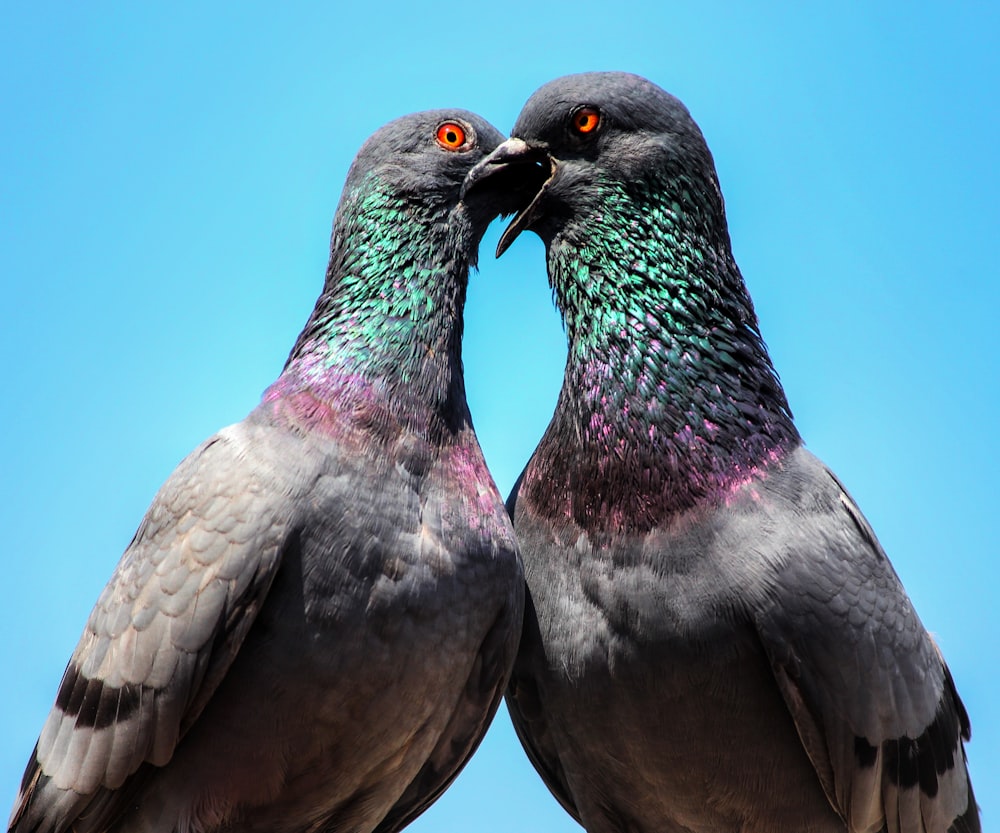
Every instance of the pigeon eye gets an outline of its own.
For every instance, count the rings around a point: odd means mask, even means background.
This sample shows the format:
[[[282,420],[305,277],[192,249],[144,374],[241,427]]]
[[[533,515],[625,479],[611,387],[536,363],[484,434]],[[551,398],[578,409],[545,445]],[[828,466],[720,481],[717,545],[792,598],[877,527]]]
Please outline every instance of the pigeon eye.
[[[575,111],[572,116],[571,122],[574,132],[582,136],[594,133],[600,124],[601,118],[599,111],[595,107],[584,106]]]
[[[436,133],[436,139],[439,145],[447,150],[458,150],[463,149],[466,145],[467,136],[465,128],[455,122],[445,122],[438,127]]]

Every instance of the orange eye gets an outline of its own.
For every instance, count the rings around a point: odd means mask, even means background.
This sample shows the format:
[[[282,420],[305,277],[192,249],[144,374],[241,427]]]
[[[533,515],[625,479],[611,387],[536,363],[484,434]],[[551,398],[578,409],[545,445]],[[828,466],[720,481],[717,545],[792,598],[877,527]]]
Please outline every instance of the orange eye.
[[[572,117],[572,127],[578,134],[585,135],[593,133],[600,124],[600,113],[596,108],[585,106],[576,111]]]
[[[436,133],[436,139],[439,145],[448,150],[458,150],[464,146],[467,138],[465,128],[455,122],[445,122],[438,127]]]

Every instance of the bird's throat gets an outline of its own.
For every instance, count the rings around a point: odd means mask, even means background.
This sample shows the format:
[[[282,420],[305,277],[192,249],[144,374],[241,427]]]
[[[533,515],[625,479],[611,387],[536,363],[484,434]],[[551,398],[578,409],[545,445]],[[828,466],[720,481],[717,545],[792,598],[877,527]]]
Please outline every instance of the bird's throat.
[[[642,205],[623,193],[605,201],[606,209],[548,242],[549,269],[558,304],[566,322],[569,347],[563,387],[553,420],[526,474],[523,489],[549,514],[569,516],[589,528],[647,530],[705,501],[719,501],[748,480],[762,475],[799,441],[785,398],[759,333],[752,304],[731,254],[727,233],[712,234],[710,224],[693,222],[677,204],[667,205],[651,200]]]
[[[337,216],[344,220],[334,231],[326,284],[307,325],[293,349],[282,374],[265,396],[315,400],[317,415],[331,408],[338,412],[376,401],[401,421],[434,424],[443,423],[457,427],[469,423],[461,363],[463,312],[469,264],[455,253],[442,218],[419,215],[429,210],[370,187],[356,195],[346,195]]]

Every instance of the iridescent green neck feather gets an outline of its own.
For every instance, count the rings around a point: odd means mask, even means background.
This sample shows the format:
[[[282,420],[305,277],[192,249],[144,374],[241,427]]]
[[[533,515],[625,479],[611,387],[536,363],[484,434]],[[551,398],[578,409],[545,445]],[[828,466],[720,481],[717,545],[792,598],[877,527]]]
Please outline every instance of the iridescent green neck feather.
[[[720,197],[675,180],[646,187],[609,182],[595,183],[591,211],[578,211],[547,240],[549,273],[567,329],[569,350],[563,388],[554,417],[523,484],[537,506],[552,515],[568,515],[589,530],[648,530],[701,503],[717,501],[763,471],[799,440],[782,390],[759,333],[753,307],[732,255]]]
[[[454,431],[469,423],[461,366],[462,317],[469,265],[462,218],[454,216],[447,205],[424,198],[421,202],[411,201],[384,186],[375,175],[370,175],[342,198],[332,239],[330,260],[323,293],[290,355],[282,375],[264,397],[272,399],[306,391],[317,400],[336,409],[351,408],[359,401],[378,400],[395,418],[413,426],[432,423]]]

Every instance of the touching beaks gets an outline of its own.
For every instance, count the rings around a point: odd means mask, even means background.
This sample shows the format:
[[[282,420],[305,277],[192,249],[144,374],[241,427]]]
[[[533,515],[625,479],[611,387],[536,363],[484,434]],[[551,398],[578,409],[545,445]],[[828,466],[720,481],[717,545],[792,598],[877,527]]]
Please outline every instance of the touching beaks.
[[[501,237],[495,254],[499,258],[509,247],[523,230],[530,225],[541,197],[556,171],[556,162],[544,149],[532,147],[521,138],[510,138],[504,142],[470,171],[463,184],[461,194],[463,201],[470,192],[488,188],[498,200],[498,213],[504,215],[517,213]]]

